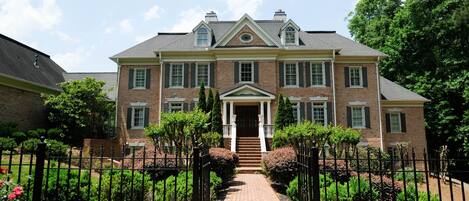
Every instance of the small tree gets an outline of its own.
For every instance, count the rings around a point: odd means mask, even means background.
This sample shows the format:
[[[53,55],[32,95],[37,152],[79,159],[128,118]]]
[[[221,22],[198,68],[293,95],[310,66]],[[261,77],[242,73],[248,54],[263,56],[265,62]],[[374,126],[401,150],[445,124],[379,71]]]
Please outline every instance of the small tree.
[[[280,93],[277,103],[278,102],[276,114],[275,121],[275,129],[283,129],[284,125],[285,126],[284,122],[285,116],[285,107],[283,97]]]
[[[223,132],[222,118],[221,109],[221,102],[219,96],[219,92],[217,91],[214,100],[215,98],[211,114],[211,130],[220,134],[221,136]],[[224,147],[223,137],[222,139],[221,137],[220,143],[220,147]]]
[[[199,97],[198,97],[199,99],[197,104],[197,108],[198,108],[203,111],[206,111],[207,106],[206,105],[206,99],[204,83],[202,82],[200,86],[199,93]]]
[[[286,97],[285,100],[285,117],[284,122],[285,126],[287,126],[291,125],[295,123],[295,120],[293,114],[293,108],[291,103],[288,97]]]
[[[210,113],[211,112],[214,105],[214,99],[213,94],[211,89],[209,89],[209,90],[206,103],[206,108],[205,112],[208,113]]]

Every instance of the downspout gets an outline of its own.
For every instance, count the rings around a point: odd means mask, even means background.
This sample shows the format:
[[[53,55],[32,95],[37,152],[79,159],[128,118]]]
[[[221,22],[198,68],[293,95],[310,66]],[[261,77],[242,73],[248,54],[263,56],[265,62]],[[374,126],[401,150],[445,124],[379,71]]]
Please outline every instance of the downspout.
[[[161,50],[158,55],[159,59],[160,67],[160,81],[159,98],[159,112],[158,119],[158,123],[159,125],[161,121],[162,107],[162,90],[163,84],[162,80],[163,76],[163,68],[164,70],[163,65],[164,65],[161,59]]]
[[[335,83],[335,49],[333,49],[332,54],[333,55],[331,63],[332,79],[331,78],[332,82],[333,102],[334,118],[334,126],[338,125],[337,124],[337,118],[336,101]]]
[[[381,114],[382,112],[381,103],[380,96],[381,98],[380,87],[380,82],[379,69],[379,65],[380,57],[378,56],[376,64],[376,71],[377,83],[377,87],[378,95],[377,93],[378,111],[379,131],[380,135],[380,146],[382,151],[384,151],[384,142],[382,128],[382,119]]]
[[[119,108],[119,82],[120,78],[121,66],[119,62],[119,58],[116,58],[117,68],[118,66],[117,73],[117,82],[116,91],[115,108],[115,121],[114,119],[115,125],[114,124],[115,130],[115,132],[117,132],[119,127],[118,124],[119,112],[118,114]],[[124,144],[126,143],[127,139],[125,139],[125,142],[121,142]],[[125,132],[127,131],[123,131],[121,132]],[[117,133],[116,136],[117,138]],[[123,110],[122,112],[124,112]],[[124,123],[123,121],[122,123]]]

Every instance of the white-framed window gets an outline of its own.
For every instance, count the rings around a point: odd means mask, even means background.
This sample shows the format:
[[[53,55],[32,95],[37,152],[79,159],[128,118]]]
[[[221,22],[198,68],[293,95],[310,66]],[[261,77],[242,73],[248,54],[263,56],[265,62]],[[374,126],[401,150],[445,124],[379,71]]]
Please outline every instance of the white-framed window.
[[[171,102],[167,105],[169,105],[169,112],[176,112],[183,111],[183,102]]]
[[[311,63],[311,86],[324,86],[325,84],[325,66],[324,62],[320,63]]]
[[[197,63],[196,66],[196,80],[197,86],[200,86],[203,82],[205,86],[210,86],[209,79],[210,75],[209,68],[209,64],[207,63]]]
[[[390,113],[389,116],[390,125],[390,129],[391,133],[398,133],[402,132],[401,117],[400,113]]]
[[[240,67],[239,74],[240,82],[254,82],[254,67],[253,62],[241,62],[239,63]]]
[[[284,67],[285,77],[285,86],[289,86],[291,87],[298,86],[298,66],[296,62],[294,63],[285,63]]]
[[[312,105],[312,119],[313,123],[320,124],[324,126],[328,125],[327,124],[327,106],[326,102],[313,102]]]
[[[183,64],[171,64],[170,69],[170,86],[173,87],[183,87],[184,81],[184,68]]]
[[[146,69],[142,68],[136,68],[134,69],[133,80],[133,84],[134,88],[138,89],[142,89],[146,88]]]
[[[294,101],[292,104],[293,113],[294,121],[299,123],[301,119],[300,116],[300,103],[298,102],[295,103]]]
[[[203,26],[197,30],[197,43],[196,41],[197,46],[208,46],[209,40],[209,32],[207,28]]]
[[[363,85],[362,68],[358,66],[359,67],[349,67],[349,77],[350,87],[362,87]]]
[[[145,107],[132,107],[132,110],[131,129],[142,129],[144,128],[145,118]]]
[[[285,44],[296,44],[296,30],[292,27],[290,26],[285,29]]]
[[[352,128],[365,128],[365,107],[363,106],[352,106],[351,109],[351,118]]]

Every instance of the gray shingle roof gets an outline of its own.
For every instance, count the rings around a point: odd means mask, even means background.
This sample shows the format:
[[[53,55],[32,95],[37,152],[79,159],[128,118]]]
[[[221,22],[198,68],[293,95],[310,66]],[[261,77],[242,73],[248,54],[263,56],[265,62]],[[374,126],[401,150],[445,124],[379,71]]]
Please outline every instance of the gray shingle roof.
[[[50,58],[50,56],[6,36],[0,34],[0,75],[7,76],[33,83],[37,85],[49,88],[56,90],[60,90],[57,84],[64,81],[62,74],[65,71]],[[38,67],[33,66],[36,60],[36,56],[37,54]]]
[[[330,50],[334,49],[339,50],[339,55],[350,56],[386,56],[385,54],[342,36],[334,32],[314,32],[300,31],[299,34],[301,45],[299,46],[288,46],[287,49],[305,49]],[[194,33],[190,32],[191,33],[183,34],[178,33],[172,34],[170,33],[160,34],[150,39],[111,57],[112,58],[140,58],[155,57],[155,51],[196,51],[207,49],[194,46]],[[281,21],[269,20],[256,20],[255,22],[272,38],[280,44],[280,30],[285,23]],[[216,22],[209,22],[208,25],[212,30],[213,34],[213,39],[212,44],[215,44],[219,40],[235,25],[237,21],[218,21]]]
[[[401,101],[419,101],[426,102],[430,101],[428,99],[397,84],[381,76],[380,79],[381,94],[384,100]]]
[[[115,72],[97,72],[95,73],[89,72],[85,73],[64,73],[63,75],[66,81],[82,80],[83,79],[87,77],[89,77],[93,78],[97,80],[103,81],[105,82],[104,89],[107,93],[108,98],[112,100],[116,100],[117,96],[117,73]]]

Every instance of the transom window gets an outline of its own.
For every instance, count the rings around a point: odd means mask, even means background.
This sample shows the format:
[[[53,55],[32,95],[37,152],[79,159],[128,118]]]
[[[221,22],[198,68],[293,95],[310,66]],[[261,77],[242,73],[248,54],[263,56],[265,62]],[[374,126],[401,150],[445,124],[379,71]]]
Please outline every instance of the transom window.
[[[145,108],[143,107],[133,107],[132,110],[132,126],[130,126],[134,129],[140,129],[144,127],[145,117]]]
[[[397,133],[402,132],[401,124],[401,120],[400,113],[391,113],[389,114],[390,120],[390,129],[392,133]]]
[[[285,86],[297,86],[297,67],[296,63],[286,63],[285,66]]]
[[[146,82],[146,69],[135,69],[134,72],[134,88],[145,88]]]
[[[296,42],[296,30],[292,27],[290,26],[285,29],[285,43],[288,44],[295,44]]]
[[[183,103],[181,102],[170,102],[169,105],[169,112],[176,112],[183,111]]]
[[[240,63],[240,81],[243,82],[253,82],[253,63],[251,62],[242,62],[244,63]]]
[[[203,82],[205,86],[206,84],[206,86],[210,84],[209,81],[209,64],[197,64],[197,85],[200,86]]]
[[[349,68],[350,86],[353,87],[362,87],[362,72],[361,67],[351,67]]]
[[[351,118],[352,128],[365,128],[365,112],[364,107],[360,106],[356,106],[358,107],[351,107]]]
[[[171,87],[183,87],[184,71],[183,64],[171,64],[170,75],[170,79]]]
[[[326,102],[313,102],[312,107],[312,119],[314,123],[323,125],[324,126],[328,125],[327,124],[326,109]]]
[[[208,29],[204,27],[200,27],[197,31],[197,45],[200,46],[207,46],[209,41],[208,38]]]
[[[324,63],[312,63],[311,66],[311,85],[314,86],[323,86],[324,84],[325,79],[324,78]]]

